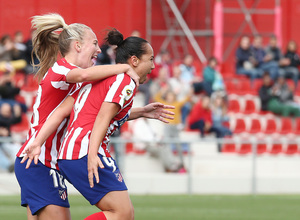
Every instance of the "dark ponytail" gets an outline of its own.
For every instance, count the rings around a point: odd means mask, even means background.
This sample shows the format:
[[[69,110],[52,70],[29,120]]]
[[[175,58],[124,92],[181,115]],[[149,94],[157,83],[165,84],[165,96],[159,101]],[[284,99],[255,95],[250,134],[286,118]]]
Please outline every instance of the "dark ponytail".
[[[146,45],[148,42],[144,39],[137,37],[129,37],[124,40],[123,36],[118,30],[114,29],[113,29],[108,32],[106,39],[105,37],[105,41],[111,45],[117,45],[116,52],[116,63],[127,63],[129,58],[132,56],[136,56],[137,58],[141,58],[141,56],[147,52],[146,49]]]

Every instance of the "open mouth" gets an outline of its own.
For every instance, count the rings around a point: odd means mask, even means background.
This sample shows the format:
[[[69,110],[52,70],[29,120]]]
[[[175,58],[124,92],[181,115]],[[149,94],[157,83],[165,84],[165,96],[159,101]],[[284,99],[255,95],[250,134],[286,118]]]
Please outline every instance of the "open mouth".
[[[96,65],[97,59],[97,55],[93,55],[95,56],[92,56],[91,61],[92,59],[93,64]]]

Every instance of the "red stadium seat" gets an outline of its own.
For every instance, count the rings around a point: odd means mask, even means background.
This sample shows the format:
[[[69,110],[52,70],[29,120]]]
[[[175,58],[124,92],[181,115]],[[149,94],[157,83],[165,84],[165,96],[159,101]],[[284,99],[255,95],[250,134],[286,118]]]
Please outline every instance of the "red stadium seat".
[[[224,81],[226,88],[226,90],[229,94],[236,93],[237,87],[236,89],[236,85],[233,80],[226,80]]]
[[[289,118],[282,118],[281,121],[281,128],[279,132],[281,134],[286,134],[291,133],[293,132],[292,125],[292,120]]]
[[[267,152],[267,144],[265,143],[258,143],[257,145],[257,149],[256,153],[258,154],[262,154]]]
[[[273,143],[271,149],[269,153],[274,154],[278,154],[282,152],[282,144],[280,143]]]
[[[238,95],[253,94],[253,89],[252,91],[250,80],[248,79],[246,80],[239,80],[241,81],[237,82],[236,87],[236,92]]]
[[[228,107],[228,111],[236,113],[240,112],[240,105],[238,100],[229,100]]]
[[[252,144],[250,143],[243,143],[240,145],[240,149],[238,151],[239,154],[247,154],[252,152]]]
[[[235,143],[226,143],[224,144],[223,144],[222,148],[222,152],[225,153],[231,153],[236,152],[236,147]]]
[[[284,152],[284,153],[289,155],[296,154],[298,151],[298,147],[297,143],[291,143],[287,145],[287,148]]]
[[[259,91],[262,85],[262,80],[260,79],[256,79],[254,82],[253,88],[254,86],[253,91],[256,93],[254,94],[259,94]]]
[[[235,134],[241,133],[246,131],[246,124],[243,118],[238,118],[237,120],[236,118],[236,123],[234,131]]]
[[[251,114],[255,112],[256,112],[256,108],[255,103],[253,100],[249,99],[247,99],[245,103],[244,115],[245,114]]]
[[[269,134],[276,133],[277,131],[276,121],[273,119],[268,119],[266,124],[266,128],[264,132],[264,133]]]
[[[297,118],[295,123],[295,125],[296,123],[295,128],[293,132],[296,134],[300,134],[300,118]]]
[[[260,120],[256,119],[252,119],[251,122],[251,126],[249,130],[249,134],[250,133],[252,134],[261,132],[262,129],[261,126]]]

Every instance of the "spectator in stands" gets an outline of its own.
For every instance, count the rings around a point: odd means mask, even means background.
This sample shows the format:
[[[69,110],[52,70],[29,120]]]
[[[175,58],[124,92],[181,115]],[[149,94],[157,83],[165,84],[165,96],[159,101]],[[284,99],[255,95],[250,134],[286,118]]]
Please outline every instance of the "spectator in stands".
[[[165,68],[167,69],[167,75],[168,77],[172,77],[173,73],[172,72],[172,67],[173,61],[171,56],[168,50],[162,50],[155,58],[155,69],[150,73],[149,78],[151,80],[155,79],[157,78],[159,74],[158,74],[160,69],[164,67]]]
[[[183,82],[181,79],[181,70],[178,64],[173,67],[173,77],[172,77],[168,80],[168,84],[177,96],[178,100],[182,100],[183,99],[189,94],[190,90],[190,86],[184,83]]]
[[[3,74],[0,78],[0,95],[1,99],[0,100],[0,104],[3,103],[7,103],[11,105],[11,106],[18,105],[20,106],[23,112],[26,112],[27,110],[27,105],[26,107],[25,103],[21,103],[17,101],[16,102],[16,97],[19,93],[20,92],[20,88],[16,86],[10,74],[6,73],[7,74]]]
[[[300,60],[299,56],[297,52],[297,45],[295,41],[291,40],[292,41],[289,41],[287,46],[287,50],[284,56],[286,58],[282,60],[281,65],[280,74],[286,77],[287,78],[292,78],[294,82],[295,86],[296,89],[297,87],[299,76],[299,70],[298,68],[300,64]]]
[[[32,40],[33,30],[31,30],[30,35],[30,37],[25,43],[26,48],[25,52],[25,56],[26,66],[24,70],[26,74],[32,74],[38,71],[37,70],[36,68],[33,68],[33,63],[37,65],[39,62],[39,61],[36,56],[33,52]]]
[[[189,119],[188,124],[190,128],[191,129],[200,131],[201,137],[204,137],[205,132],[209,132],[212,126],[212,113],[210,107],[210,97],[206,96],[204,96],[193,106],[189,116]]]
[[[16,49],[13,41],[9,35],[3,35],[0,41],[0,71],[4,72],[8,72],[13,75],[16,71],[24,69],[26,65],[26,61],[24,59],[20,59],[19,51]]]
[[[257,63],[253,49],[250,44],[250,38],[247,36],[243,36],[240,41],[240,45],[239,47],[236,51],[236,73],[239,74],[245,75],[249,77],[250,77],[251,81],[262,76],[263,72],[261,69],[256,69]]]
[[[19,54],[19,59],[25,59],[25,54],[26,48],[27,50],[25,43],[24,45],[23,33],[20,31],[16,31],[18,32],[15,32],[14,38],[14,42],[16,50],[18,50]]]
[[[194,66],[193,65],[194,57],[190,54],[186,54],[184,58],[182,64],[180,64],[181,74],[181,79],[184,83],[189,84],[191,84],[194,80],[196,74],[196,70]]]
[[[276,80],[279,74],[279,60],[275,60],[277,59],[277,55],[271,55],[271,53],[269,51],[268,55],[263,48],[262,41],[262,36],[260,35],[255,35],[254,39],[253,40],[252,48],[253,50],[256,63],[255,67],[263,71],[260,72],[269,72],[272,79],[275,80]],[[273,47],[271,47],[270,50],[271,51],[273,51]],[[280,58],[280,55],[278,55],[278,58]],[[277,47],[274,49],[278,49]]]
[[[228,110],[227,103],[227,98],[225,93],[221,91],[213,94],[212,99],[212,109],[213,127],[219,129],[221,134],[220,135],[221,137],[233,135],[230,129],[228,128],[229,122]]]
[[[139,30],[133,30],[131,34],[131,36],[137,37],[141,37],[141,34]]]
[[[179,139],[179,135],[181,128],[183,128],[181,121],[181,109],[185,103],[189,101],[190,97],[190,95],[186,96],[183,100],[178,100],[176,94],[172,89],[173,88],[169,86],[164,86],[156,95],[155,94],[154,101],[163,103],[163,104],[167,105],[171,105],[175,106],[175,109],[170,110],[175,113],[174,118],[173,120],[168,120],[170,124],[165,124],[164,127],[164,137],[168,139],[173,139],[171,138]],[[181,168],[181,172],[184,171],[182,147],[180,144],[175,144],[180,159],[180,163],[178,168],[178,172]]]
[[[0,137],[9,137],[10,135],[10,127],[14,124],[21,122],[21,109],[19,105],[17,105],[11,106],[10,104],[6,103],[0,103]],[[20,147],[20,145],[16,143],[6,142],[1,142],[0,145],[0,168],[6,170],[10,172],[14,172],[14,158]]]
[[[266,111],[270,111],[276,114],[286,117],[291,116],[300,117],[300,113],[299,108],[289,104],[287,104],[281,101],[279,96],[280,92],[278,85],[273,86],[272,80],[269,74],[270,73],[265,72],[263,76],[263,84],[259,91],[259,94],[261,102],[261,110]]]
[[[294,87],[288,85],[288,84],[284,76],[280,76],[276,82],[273,87],[274,87],[275,92],[275,96],[277,96],[279,101],[284,104],[296,107],[296,108],[300,109],[300,104],[294,101]]]
[[[217,64],[217,59],[214,57],[210,57],[208,61],[208,63],[207,67],[205,67],[203,74],[203,83],[205,84],[204,89],[209,96],[214,92],[219,91],[224,91],[225,89],[223,78],[220,72],[219,73],[216,69],[218,62]]]
[[[265,48],[266,55],[264,59],[266,63],[267,62],[273,61],[279,64],[279,66],[282,58],[283,58],[282,53],[278,45],[277,39],[275,35],[271,35],[269,41],[269,45]]]

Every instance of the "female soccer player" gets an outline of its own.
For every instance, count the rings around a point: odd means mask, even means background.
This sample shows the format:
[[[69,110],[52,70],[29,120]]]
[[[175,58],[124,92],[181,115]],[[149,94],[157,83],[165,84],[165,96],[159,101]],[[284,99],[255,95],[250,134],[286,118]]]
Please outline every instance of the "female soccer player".
[[[78,23],[67,25],[62,17],[57,14],[49,14],[41,16],[34,16],[32,20],[32,25],[35,30],[33,41],[33,48],[40,62],[37,76],[40,82],[36,100],[33,109],[33,115],[31,121],[31,125],[27,140],[18,153],[15,164],[15,173],[21,188],[21,202],[22,206],[27,206],[28,219],[38,219],[32,215],[37,215],[39,219],[70,219],[69,207],[64,179],[60,174],[57,163],[58,150],[67,124],[67,119],[62,122],[55,133],[43,144],[39,158],[39,163],[28,170],[25,169],[25,165],[20,163],[24,155],[23,150],[28,143],[32,142],[42,126],[52,112],[65,98],[76,82],[99,80],[117,74],[126,72],[138,81],[138,77],[129,65],[120,64],[116,65],[96,66],[92,67],[100,50],[96,36],[92,30],[88,26]],[[56,61],[59,54],[62,58]]]
[[[86,218],[86,220],[91,220],[95,219],[104,220],[131,220],[134,218],[133,207],[128,194],[126,185],[117,165],[107,149],[110,135],[128,119],[135,119],[139,117],[155,118],[167,123],[167,119],[172,119],[172,112],[165,110],[173,106],[165,106],[159,103],[147,105],[144,108],[134,109],[130,115],[134,96],[136,91],[136,84],[126,75],[121,74],[103,80],[99,82],[83,83],[82,88],[70,96],[61,104],[47,121],[34,141],[26,151],[31,161],[34,157],[35,163],[41,145],[46,138],[54,131],[61,121],[71,113],[69,125],[62,145],[60,149],[58,162],[60,170],[65,177],[92,205],[96,205],[102,212],[96,213]],[[112,45],[117,45],[116,54],[116,63],[128,63],[137,73],[140,77],[140,83],[144,82],[147,76],[154,67],[153,58],[154,58],[152,46],[145,40],[137,37],[130,37],[124,40],[122,34],[116,30],[113,30],[108,33],[107,41]]]

